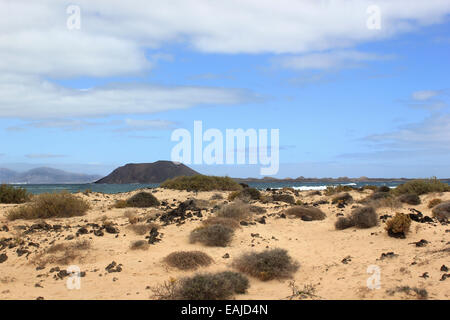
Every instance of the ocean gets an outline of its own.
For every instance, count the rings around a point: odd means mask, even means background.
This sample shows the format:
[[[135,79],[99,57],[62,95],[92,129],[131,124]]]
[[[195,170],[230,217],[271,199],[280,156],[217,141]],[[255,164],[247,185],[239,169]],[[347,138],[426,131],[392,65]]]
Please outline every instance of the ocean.
[[[159,184],[22,184],[13,186],[24,188],[33,194],[39,194],[49,192],[58,192],[65,190],[71,193],[81,192],[88,189],[94,192],[99,192],[101,193],[112,194],[132,191],[134,190],[146,188],[154,188],[159,186]],[[393,188],[402,183],[397,181],[384,181],[382,182],[358,182],[354,183],[342,182],[335,182],[331,183],[317,182],[306,183],[298,182],[252,182],[247,184],[250,186],[262,190],[269,188],[277,189],[285,187],[291,187],[298,190],[324,190],[327,186],[346,185],[352,186],[356,188],[366,185],[372,185],[381,186],[385,185],[389,187]],[[443,182],[450,184],[450,180],[443,180]]]

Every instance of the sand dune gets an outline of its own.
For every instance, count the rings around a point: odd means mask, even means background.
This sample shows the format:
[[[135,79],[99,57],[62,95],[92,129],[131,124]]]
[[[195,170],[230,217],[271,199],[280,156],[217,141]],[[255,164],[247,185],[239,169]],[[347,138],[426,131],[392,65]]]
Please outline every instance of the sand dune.
[[[449,272],[440,271],[443,264],[450,268],[450,226],[438,222],[428,223],[412,222],[411,230],[406,239],[396,239],[388,236],[384,229],[385,223],[369,229],[351,228],[339,231],[334,228],[337,213],[350,214],[352,203],[341,209],[329,202],[318,206],[328,217],[321,221],[305,221],[288,217],[280,218],[280,213],[290,206],[282,202],[263,204],[259,202],[254,204],[266,208],[267,213],[254,215],[254,221],[265,215],[265,224],[257,222],[237,229],[230,247],[210,247],[189,243],[189,234],[205,218],[215,214],[208,210],[202,210],[202,218],[195,216],[187,219],[181,224],[170,224],[160,227],[161,239],[146,250],[130,250],[131,241],[146,239],[144,235],[137,235],[130,228],[130,223],[124,212],[134,211],[142,220],[163,212],[163,209],[118,209],[109,207],[118,199],[125,199],[136,192],[111,195],[92,193],[88,195],[77,194],[89,201],[92,207],[85,216],[61,219],[49,219],[45,222],[52,226],[61,225],[60,229],[37,229],[30,231],[30,227],[39,221],[7,220],[4,215],[15,205],[0,205],[0,238],[16,238],[17,246],[0,250],[7,258],[0,266],[0,299],[35,299],[39,297],[46,299],[150,299],[152,294],[150,288],[172,277],[177,279],[201,271],[213,271],[230,270],[233,258],[244,252],[269,248],[284,248],[300,263],[300,267],[291,279],[263,281],[250,277],[250,288],[246,294],[237,295],[235,299],[285,299],[292,294],[289,284],[293,280],[300,290],[307,284],[315,288],[314,295],[307,297],[314,299],[415,299],[420,298],[415,292],[395,291],[399,287],[425,289],[429,299],[450,299],[450,279],[442,280],[442,275]],[[66,285],[67,277],[58,278],[55,266],[65,271],[67,264],[50,262],[42,269],[38,268],[38,255],[54,243],[74,243],[79,240],[90,240],[91,249],[82,249],[69,264],[78,266],[86,274],[81,279],[81,288],[69,290]],[[207,253],[215,260],[211,266],[194,271],[180,271],[166,266],[161,260],[170,253],[179,250],[199,250]],[[197,193],[156,189],[154,194],[158,199],[176,207],[180,202],[191,198],[209,200],[215,192],[203,192]],[[426,207],[429,200],[438,197],[446,201],[450,200],[450,192],[441,194],[430,194],[422,196],[422,204],[415,206],[407,205],[395,210],[381,208],[376,211],[380,215],[392,215],[396,212],[410,213],[409,207],[431,216],[431,210]],[[377,265],[380,271],[380,289],[367,288],[367,279],[372,275],[366,272],[370,265]],[[103,236],[94,235],[95,224],[101,224],[106,220],[118,230],[118,234],[105,232]],[[308,191],[302,191],[295,198],[310,203],[321,199],[329,201],[330,197],[322,195],[310,196]],[[109,272],[104,269],[113,261],[122,266],[120,272]],[[368,190],[364,192],[350,192],[356,201],[372,193]],[[413,244],[423,239],[429,243],[421,247]],[[209,201],[210,208],[226,200]],[[30,251],[18,256],[17,249]],[[392,251],[395,256],[380,257]],[[223,198],[227,198],[227,192],[222,192]],[[227,253],[231,258],[222,258]]]

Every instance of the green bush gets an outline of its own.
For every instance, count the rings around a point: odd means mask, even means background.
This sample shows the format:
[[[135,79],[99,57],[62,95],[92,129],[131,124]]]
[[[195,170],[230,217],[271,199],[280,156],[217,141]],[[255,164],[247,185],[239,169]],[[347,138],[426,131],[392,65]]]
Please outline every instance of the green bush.
[[[405,203],[411,205],[419,205],[421,202],[420,197],[416,194],[403,194],[398,197],[398,200],[403,203]]]
[[[211,273],[198,274],[191,277],[182,279],[178,287],[175,291],[175,298],[183,300],[223,300],[232,298],[236,294],[241,294],[245,293],[249,286],[249,280],[244,276],[235,272],[227,271],[213,274]]]
[[[204,266],[208,266],[214,261],[211,257],[205,253],[200,251],[178,251],[170,254],[164,258],[164,262],[170,266],[182,270],[194,270],[200,267]]]
[[[237,182],[232,179],[228,177],[207,176],[203,175],[188,176],[182,176],[167,180],[161,184],[161,188],[173,189],[178,190],[197,191],[212,191],[216,190],[221,191],[232,191],[241,190],[242,188]]]
[[[409,216],[405,214],[401,213],[396,213],[396,214],[393,218],[389,219],[386,223],[386,227],[385,228],[388,233],[389,236],[395,237],[404,238],[409,231],[411,223],[411,220]]]
[[[9,204],[18,204],[23,203],[29,201],[31,196],[26,190],[27,189],[20,188],[16,188],[12,186],[4,184],[0,185],[0,203]]]
[[[130,198],[126,201],[127,207],[145,208],[158,206],[161,204],[160,203],[156,197],[152,194],[147,192],[139,192]]]
[[[31,203],[25,205],[11,210],[8,214],[8,220],[25,219],[36,219],[59,218],[78,216],[84,215],[89,208],[89,203],[65,191],[58,193],[45,193],[34,197]]]
[[[354,225],[359,228],[370,228],[378,225],[379,222],[379,218],[374,208],[369,206],[365,206],[367,207],[360,207],[353,210],[351,214],[351,221],[352,219]]]
[[[233,229],[223,225],[217,224],[212,225],[204,226],[195,229],[191,232],[190,237],[190,242],[193,243],[199,242],[209,246],[226,247],[231,241],[234,233]]]
[[[394,190],[395,194],[399,195],[406,194],[413,194],[420,195],[433,192],[445,192],[450,191],[450,187],[448,184],[444,183],[434,177],[433,179],[421,179],[409,181],[405,183],[398,186]]]
[[[273,279],[282,279],[291,277],[293,273],[297,271],[300,265],[290,257],[286,250],[276,248],[278,249],[272,249],[259,252],[246,253],[237,258],[233,262],[233,267],[234,267],[241,272],[255,277],[265,281]]]
[[[285,214],[288,215],[292,215],[306,221],[319,220],[323,220],[326,218],[326,214],[322,211],[319,209],[314,207],[300,206],[295,206],[285,210]]]

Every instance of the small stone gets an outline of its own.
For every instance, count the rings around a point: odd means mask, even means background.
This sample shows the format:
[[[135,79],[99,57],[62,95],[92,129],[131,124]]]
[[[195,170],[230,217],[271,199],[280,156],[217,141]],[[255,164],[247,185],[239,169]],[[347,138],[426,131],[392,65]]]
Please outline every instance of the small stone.
[[[226,259],[230,258],[230,256],[227,252],[222,258]]]
[[[0,263],[1,263],[5,262],[8,258],[8,256],[4,253],[2,254],[0,254]]]
[[[448,272],[449,269],[448,268],[446,265],[442,265],[440,269],[440,271],[444,272]]]

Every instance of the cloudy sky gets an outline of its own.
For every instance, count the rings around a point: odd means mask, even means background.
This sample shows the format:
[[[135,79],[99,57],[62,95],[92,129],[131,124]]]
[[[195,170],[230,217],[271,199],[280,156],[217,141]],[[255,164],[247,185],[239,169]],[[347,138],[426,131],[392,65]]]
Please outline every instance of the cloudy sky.
[[[105,1],[44,1],[0,0],[0,166],[19,170],[46,165],[68,170],[104,174],[121,164],[169,159],[175,143],[170,140],[172,131],[177,128],[192,130],[194,120],[202,120],[204,129],[280,129],[280,177],[316,176],[422,177],[450,177],[450,63],[450,1],[446,0],[359,0],[239,0]],[[236,176],[258,176],[260,166],[195,166],[202,173]]]

